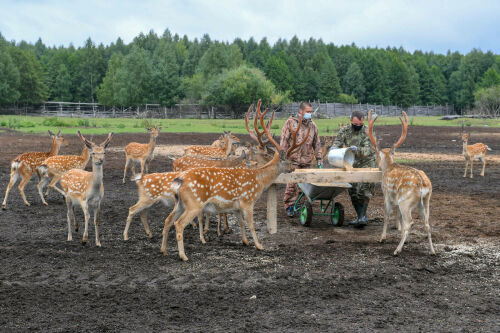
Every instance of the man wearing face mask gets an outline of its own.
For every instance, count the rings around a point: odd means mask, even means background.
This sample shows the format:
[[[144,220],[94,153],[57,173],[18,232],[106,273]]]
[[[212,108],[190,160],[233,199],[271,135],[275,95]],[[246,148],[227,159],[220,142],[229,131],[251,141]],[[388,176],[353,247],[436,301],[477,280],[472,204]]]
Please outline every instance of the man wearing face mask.
[[[367,168],[376,166],[376,157],[369,138],[367,126],[364,126],[364,114],[360,111],[353,111],[350,118],[350,124],[340,129],[338,134],[333,141],[332,147],[338,148],[349,147],[355,154],[354,168]],[[353,183],[349,191],[350,198],[357,215],[356,219],[349,224],[359,228],[365,227],[367,223],[366,212],[371,197],[373,197],[375,184],[371,183]]]
[[[297,117],[291,116],[285,123],[282,130],[280,144],[280,149],[286,151],[291,146],[292,136],[292,130],[295,131],[297,129],[300,115],[303,115],[302,123],[299,131],[296,136],[296,142],[299,143],[303,141],[309,129],[310,129],[309,135],[305,143],[292,154],[290,158],[295,168],[299,169],[310,168],[315,154],[318,168],[322,167],[321,143],[318,134],[318,128],[311,118],[312,114],[312,107],[310,103],[306,102],[302,102],[299,107],[299,112]],[[293,207],[300,194],[297,184],[287,184],[283,200],[287,216],[292,217],[296,214]]]

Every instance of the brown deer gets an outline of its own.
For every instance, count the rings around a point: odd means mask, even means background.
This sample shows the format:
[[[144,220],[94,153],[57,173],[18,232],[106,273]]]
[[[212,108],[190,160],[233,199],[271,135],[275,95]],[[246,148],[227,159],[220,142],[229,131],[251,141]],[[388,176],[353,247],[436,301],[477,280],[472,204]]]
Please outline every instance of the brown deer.
[[[85,169],[90,157],[89,149],[84,145],[81,155],[58,155],[47,158],[39,168],[39,170],[42,176],[37,186],[39,194],[44,205],[48,205],[44,198],[43,192],[43,188],[48,185],[45,196],[48,196],[50,189],[54,189],[64,195],[63,191],[56,186],[57,182],[59,181],[63,173],[72,169]]]
[[[74,206],[78,205],[83,209],[85,220],[85,227],[82,242],[84,246],[88,240],[88,224],[90,217],[90,209],[94,210],[94,222],[95,228],[96,246],[101,246],[98,228],[101,202],[104,196],[103,175],[103,166],[105,155],[105,150],[109,144],[114,132],[109,133],[107,139],[99,145],[89,141],[78,131],[78,135],[84,143],[92,156],[92,172],[85,171],[80,169],[72,169],[61,175],[60,184],[65,197],[67,208],[68,236],[67,241],[72,241],[71,222],[71,214],[73,217],[76,232],[78,229],[78,223],[76,219]]]
[[[263,166],[254,169],[205,168],[195,168],[182,173],[171,183],[176,195],[177,201],[174,209],[165,221],[161,251],[166,256],[167,237],[168,232],[175,219],[175,224],[179,254],[180,258],[185,261],[188,259],[184,252],[183,233],[185,226],[192,221],[194,217],[204,212],[216,213],[225,212],[237,212],[240,216],[240,225],[242,229],[242,240],[244,244],[249,245],[244,230],[244,220],[249,225],[256,248],[262,250],[263,248],[258,239],[255,231],[253,217],[253,210],[255,203],[260,197],[264,190],[268,188],[279,174],[293,170],[292,164],[288,159],[292,152],[307,140],[309,132],[300,144],[296,144],[296,134],[300,129],[301,119],[299,119],[299,126],[292,136],[292,144],[287,152],[279,151],[279,145],[272,137],[264,123],[264,117],[268,110],[260,115],[260,122],[269,139],[277,149],[272,160]],[[261,101],[259,100],[256,111],[259,112]]]
[[[178,172],[167,172],[163,173],[154,173],[145,175],[137,174],[133,178],[138,187],[139,199],[136,204],[129,208],[129,212],[123,234],[124,240],[129,240],[128,234],[131,222],[136,214],[140,213],[140,218],[143,224],[146,234],[151,238],[153,237],[147,219],[147,209],[159,201],[160,201],[168,207],[173,206],[174,200],[174,193],[171,187],[171,181],[181,173]],[[200,240],[205,243],[204,234],[200,230]],[[202,230],[201,224],[199,229]]]
[[[484,176],[485,166],[486,162],[485,158],[487,150],[492,150],[488,146],[482,143],[477,143],[472,145],[468,145],[469,135],[466,133],[462,134],[463,148],[463,155],[465,159],[465,169],[463,177],[466,177],[468,165],[470,161],[470,178],[473,178],[473,161],[478,158],[483,164],[482,170],[480,176]]]
[[[11,169],[10,180],[7,188],[2,206],[2,209],[6,209],[7,198],[12,187],[17,181],[20,175],[22,179],[18,187],[20,193],[24,202],[28,207],[30,204],[27,200],[24,192],[24,188],[36,171],[40,179],[41,175],[38,169],[42,164],[45,159],[51,156],[57,155],[62,144],[66,142],[62,136],[60,130],[57,135],[56,135],[49,130],[49,134],[52,139],[52,146],[50,152],[26,152],[16,157],[11,163]]]
[[[231,154],[233,145],[233,141],[232,137],[233,137],[230,131],[224,133],[223,141],[224,143],[223,147],[216,147],[200,145],[190,146],[185,149],[185,155],[204,155],[212,157],[227,157]]]
[[[394,156],[395,150],[404,142],[407,132],[408,121],[406,113],[403,111],[403,118],[399,117],[402,124],[402,135],[392,148],[379,149],[377,142],[373,134],[373,125],[377,118],[372,119],[372,110],[370,110],[368,115],[369,127],[369,137],[372,143],[377,156],[377,161],[383,175],[382,182],[382,190],[384,195],[385,217],[383,231],[379,242],[385,241],[387,228],[393,206],[398,207],[399,213],[398,227],[401,231],[401,239],[399,244],[394,253],[395,256],[400,253],[413,223],[411,214],[413,209],[418,206],[421,216],[424,220],[424,224],[427,231],[431,254],[435,255],[431,237],[431,231],[429,221],[429,216],[430,210],[429,206],[432,192],[432,183],[423,171],[410,167],[395,163]]]
[[[215,140],[211,145],[211,147],[223,147],[225,146],[224,135],[221,135],[218,140]],[[233,134],[231,134],[231,137],[233,141],[233,143],[240,143],[240,139],[236,136]],[[231,148],[231,155],[234,155],[236,150],[234,144]]]
[[[157,123],[153,128],[147,121],[147,130],[150,134],[150,139],[149,143],[145,144],[141,144],[136,142],[132,142],[128,144],[125,148],[126,160],[124,171],[123,183],[125,183],[126,173],[130,162],[133,161],[131,166],[133,176],[135,172],[134,162],[139,162],[141,165],[141,174],[144,174],[144,169],[148,174],[150,164],[154,157],[154,151],[156,143],[159,133],[162,128],[157,126]]]

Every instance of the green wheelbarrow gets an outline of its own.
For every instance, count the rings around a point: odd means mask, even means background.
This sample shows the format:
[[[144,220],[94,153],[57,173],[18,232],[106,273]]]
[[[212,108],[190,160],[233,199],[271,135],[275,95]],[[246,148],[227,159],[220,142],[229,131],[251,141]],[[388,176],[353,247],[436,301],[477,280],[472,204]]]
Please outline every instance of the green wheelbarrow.
[[[329,216],[331,223],[335,226],[342,226],[344,221],[344,208],[339,202],[335,202],[335,197],[347,189],[353,187],[348,183],[323,183],[319,184],[309,183],[299,183],[298,186],[302,192],[294,205],[294,210],[299,213],[301,226],[310,226],[314,214],[317,215]],[[320,200],[320,213],[314,213],[312,205],[315,200]]]

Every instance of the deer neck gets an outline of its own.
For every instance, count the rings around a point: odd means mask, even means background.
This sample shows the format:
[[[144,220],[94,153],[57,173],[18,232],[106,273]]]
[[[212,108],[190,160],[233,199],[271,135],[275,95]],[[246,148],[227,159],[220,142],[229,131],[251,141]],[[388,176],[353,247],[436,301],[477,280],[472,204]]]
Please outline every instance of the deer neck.
[[[150,153],[154,150],[156,142],[156,139],[153,134],[151,134],[149,143],[148,144],[148,150]]]
[[[86,165],[89,159],[90,155],[90,154],[88,149],[85,145],[80,156],[80,158]]]
[[[92,174],[91,189],[91,193],[96,193],[101,189],[103,178],[103,164],[97,166],[94,162],[92,165]]]
[[[463,154],[466,155],[467,155],[467,152],[468,140],[463,140]]]
[[[232,146],[232,140],[229,138],[228,138],[225,145],[225,152],[226,156],[229,156],[231,152]]]
[[[264,190],[267,189],[280,174],[285,172],[285,169],[281,167],[280,161],[279,154],[276,153],[271,161],[270,161],[263,166],[259,168],[255,169],[257,174],[256,181],[262,184]]]
[[[51,150],[49,151],[48,156],[54,156],[58,154],[60,148],[60,144],[55,138],[52,144]]]

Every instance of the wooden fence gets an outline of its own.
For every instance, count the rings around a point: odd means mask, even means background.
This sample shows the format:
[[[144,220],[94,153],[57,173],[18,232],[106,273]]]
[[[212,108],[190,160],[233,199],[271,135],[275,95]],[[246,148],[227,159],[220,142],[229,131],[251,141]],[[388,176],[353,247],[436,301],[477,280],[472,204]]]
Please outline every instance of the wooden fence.
[[[108,107],[95,103],[52,102],[48,102],[42,105],[21,107],[17,106],[5,107],[0,107],[0,114],[25,115],[44,116],[106,118],[153,118],[176,119],[182,118],[197,119],[242,119],[249,105],[239,107],[207,106],[196,104],[177,104],[172,107],[166,107],[155,104],[149,104],[133,107]],[[353,111],[357,110],[367,113],[369,109],[374,109],[377,114],[387,116],[393,116],[400,115],[403,110],[410,116],[442,116],[455,114],[454,107],[449,105],[441,106],[415,106],[407,107],[366,104],[318,103],[312,102],[315,118],[333,118],[341,116],[349,116]],[[300,103],[291,103],[275,107],[276,118],[284,118],[297,113]]]

